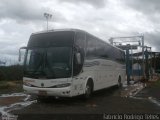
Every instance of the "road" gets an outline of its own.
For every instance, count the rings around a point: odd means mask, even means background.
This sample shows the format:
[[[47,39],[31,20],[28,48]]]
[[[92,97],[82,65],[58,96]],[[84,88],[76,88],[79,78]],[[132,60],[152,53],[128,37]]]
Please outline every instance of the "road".
[[[66,114],[64,115],[73,114],[86,114],[92,114],[117,113],[132,113],[136,114],[147,113],[159,113],[160,115],[160,107],[158,101],[157,101],[151,97],[144,97],[140,95],[144,92],[140,92],[137,94],[133,94],[136,93],[136,92],[142,90],[140,89],[142,85],[134,85],[128,87],[119,89],[116,86],[96,92],[93,95],[89,100],[85,100],[80,97],[68,98],[61,98],[57,99],[53,98],[49,98],[42,102],[39,101],[33,96],[28,100],[31,101],[37,101],[32,104],[31,104],[26,107],[18,108],[18,110],[11,110],[10,114],[11,113],[15,115],[22,116],[19,118],[23,119],[27,119],[29,118],[23,116],[27,116],[30,117],[33,115],[39,116],[39,118],[35,118],[37,119],[42,118],[41,115],[59,115]]]
[[[61,99],[48,98],[46,101],[42,102],[38,101],[38,102],[18,111],[14,111],[14,114],[47,114],[59,114],[63,113],[63,114],[67,113],[71,113],[77,114],[81,113],[88,114],[92,114],[111,113],[160,113],[160,107],[157,105],[153,103],[148,99],[147,98],[141,99],[143,98],[129,97],[122,97],[120,96],[120,92],[121,90],[116,87],[112,87],[112,88],[107,89],[96,92],[89,100],[83,100],[85,99],[79,97],[71,98],[59,98]]]

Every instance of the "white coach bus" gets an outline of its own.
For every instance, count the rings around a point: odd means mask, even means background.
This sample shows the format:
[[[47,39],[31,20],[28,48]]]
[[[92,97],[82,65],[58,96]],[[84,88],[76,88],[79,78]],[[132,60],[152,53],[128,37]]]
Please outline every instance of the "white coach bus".
[[[79,95],[83,95],[87,98],[95,91],[112,86],[116,85],[120,85],[125,79],[125,53],[121,50],[84,31],[76,29],[65,29],[61,30],[56,30],[34,33],[30,37],[27,47],[20,48],[26,49],[24,63],[24,67],[23,88],[26,92],[30,94],[34,94],[38,96],[45,96],[66,97],[70,97]]]

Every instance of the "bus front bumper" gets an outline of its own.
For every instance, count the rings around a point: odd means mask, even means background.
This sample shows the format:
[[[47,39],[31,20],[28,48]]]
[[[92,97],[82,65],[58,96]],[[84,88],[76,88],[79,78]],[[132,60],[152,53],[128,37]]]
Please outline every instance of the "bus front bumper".
[[[37,95],[40,96],[48,96],[63,97],[72,97],[71,92],[71,87],[69,86],[70,87],[58,88],[43,88],[31,87],[24,85],[23,84],[23,88],[26,93],[31,94]]]

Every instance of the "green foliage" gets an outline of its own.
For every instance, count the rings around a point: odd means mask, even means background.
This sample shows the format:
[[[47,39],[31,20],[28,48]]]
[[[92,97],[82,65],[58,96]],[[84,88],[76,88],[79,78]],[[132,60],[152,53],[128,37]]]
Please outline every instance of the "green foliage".
[[[23,92],[22,81],[18,80],[20,81],[12,81],[14,80],[10,81],[4,80],[6,81],[0,81],[0,94],[4,94],[5,92],[5,94],[10,93],[19,92]]]
[[[5,89],[9,87],[9,86],[6,81],[0,81],[0,89],[4,89],[5,87]]]
[[[23,67],[19,65],[14,65],[10,66],[0,66],[0,81],[8,80],[6,81],[10,80],[8,81],[17,80],[22,80],[23,76]]]

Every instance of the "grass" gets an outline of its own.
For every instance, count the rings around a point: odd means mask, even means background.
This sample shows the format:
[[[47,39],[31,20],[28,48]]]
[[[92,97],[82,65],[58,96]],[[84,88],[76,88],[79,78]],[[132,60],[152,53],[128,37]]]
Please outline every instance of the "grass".
[[[10,85],[6,82],[8,81],[0,81],[0,90],[3,89],[7,89],[9,86]]]
[[[0,81],[0,94],[10,93],[17,92],[22,92],[23,91],[22,86],[22,81]]]

